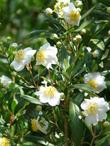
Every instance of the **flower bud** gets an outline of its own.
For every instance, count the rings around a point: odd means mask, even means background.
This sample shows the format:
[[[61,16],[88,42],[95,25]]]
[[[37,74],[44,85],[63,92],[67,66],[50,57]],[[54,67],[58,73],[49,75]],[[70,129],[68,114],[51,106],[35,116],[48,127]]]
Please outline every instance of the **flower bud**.
[[[90,47],[86,47],[87,51],[90,53],[92,49]]]
[[[18,45],[17,43],[13,43],[12,42],[11,47],[15,48],[19,46]]]
[[[80,32],[81,36],[82,35],[86,34],[86,29],[82,29]]]
[[[58,35],[54,33],[51,35],[51,39],[56,40],[58,39]]]
[[[98,57],[99,55],[99,51],[97,50],[95,50],[92,54],[94,58]]]
[[[13,76],[16,76],[17,74],[18,73],[14,71],[10,74]]]
[[[110,31],[109,29],[108,34],[110,37]]]
[[[45,11],[46,15],[52,15],[53,11],[51,8],[46,8]]]
[[[77,35],[76,36],[76,41],[79,42],[83,39],[82,38],[80,34],[79,34]]]
[[[81,12],[81,8],[77,8],[78,11]]]
[[[76,6],[78,7],[82,7],[83,4],[82,1],[78,0],[76,2]]]
[[[56,44],[56,46],[60,48],[62,45],[62,44],[59,40]]]
[[[12,39],[11,36],[8,36],[7,39],[9,41]]]
[[[103,125],[105,128],[110,127],[110,122],[106,121],[103,123]]]

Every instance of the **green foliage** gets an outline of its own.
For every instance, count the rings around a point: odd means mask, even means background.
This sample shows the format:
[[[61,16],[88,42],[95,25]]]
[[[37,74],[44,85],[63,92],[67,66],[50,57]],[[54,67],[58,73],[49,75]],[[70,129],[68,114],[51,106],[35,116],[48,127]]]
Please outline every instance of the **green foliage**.
[[[6,137],[9,139],[12,146],[85,146],[110,146],[110,112],[107,112],[107,119],[94,126],[88,127],[85,123],[81,106],[82,101],[91,97],[97,96],[104,97],[109,104],[110,102],[110,59],[110,4],[109,0],[82,0],[81,12],[81,20],[79,26],[68,26],[62,18],[59,18],[55,12],[50,15],[46,15],[45,9],[48,7],[54,9],[54,5],[56,1],[52,0],[0,0],[0,72],[0,76],[5,75],[9,77],[13,82],[8,87],[4,87],[2,83],[0,83],[0,137]],[[15,71],[10,65],[14,59],[16,52],[29,46],[38,52],[39,48],[48,41],[52,46],[56,46],[58,49],[57,55],[59,64],[52,65],[52,69],[48,69],[42,65],[36,65],[36,54],[32,59],[30,63],[20,72]],[[44,104],[39,101],[39,96],[36,96],[35,92],[38,91],[44,80],[50,85],[54,86],[62,94],[60,104],[52,107],[48,103]],[[84,75],[93,72],[99,72],[106,77],[105,78],[107,87],[105,90],[98,94],[94,88],[84,83]],[[32,128],[32,119],[37,119],[42,126],[46,120],[49,124],[46,133],[39,129],[35,131]],[[79,39],[75,39],[77,35],[81,35]],[[91,47],[91,52],[86,48]],[[76,0],[71,1],[76,4]],[[103,124],[108,121],[108,125]]]

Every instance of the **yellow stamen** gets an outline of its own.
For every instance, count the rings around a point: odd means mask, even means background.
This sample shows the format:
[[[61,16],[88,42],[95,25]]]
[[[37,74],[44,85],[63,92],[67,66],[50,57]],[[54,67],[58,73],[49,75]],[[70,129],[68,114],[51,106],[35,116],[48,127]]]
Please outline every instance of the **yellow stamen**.
[[[71,11],[69,15],[69,16],[72,21],[78,21],[79,17],[80,17],[80,13],[77,11]]]
[[[25,56],[24,50],[20,50],[16,53],[15,58],[15,60],[19,62],[23,60]]]
[[[10,144],[9,139],[8,139],[5,137],[3,137],[2,140],[2,146],[10,146]]]
[[[38,51],[36,56],[36,60],[40,62],[44,62],[45,58],[45,52],[43,50],[39,50],[41,51]]]
[[[54,96],[56,92],[56,88],[51,86],[48,87],[47,86],[44,92],[45,96],[49,97],[53,97]]]
[[[97,115],[96,114],[98,110],[98,107],[96,103],[92,103],[88,106],[87,111],[88,113],[93,115]]]
[[[97,89],[97,85],[95,80],[89,80],[87,83],[87,84],[96,89]]]

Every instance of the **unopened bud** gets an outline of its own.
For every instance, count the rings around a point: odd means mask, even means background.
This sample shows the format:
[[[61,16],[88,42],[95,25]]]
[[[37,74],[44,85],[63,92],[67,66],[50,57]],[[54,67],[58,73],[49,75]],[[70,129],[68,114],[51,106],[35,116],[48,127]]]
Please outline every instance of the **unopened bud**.
[[[99,51],[97,50],[95,50],[92,54],[94,58],[98,57],[99,55]]]
[[[46,8],[45,11],[46,15],[52,15],[53,11],[51,8]]]
[[[110,122],[106,121],[103,123],[103,125],[105,128],[110,126]]]
[[[51,39],[56,40],[58,39],[58,35],[54,33],[51,35]]]
[[[81,36],[82,35],[86,34],[86,29],[82,29],[80,32]]]
[[[79,35],[76,35],[76,41],[79,42],[82,40],[82,39],[81,35],[77,34]]]
[[[15,48],[19,45],[17,43],[13,43],[12,42],[11,47]]]
[[[11,40],[11,36],[8,36],[7,39],[9,42]]]
[[[62,45],[62,44],[59,40],[56,44],[57,47],[61,47]]]
[[[90,52],[91,52],[92,49],[90,47],[86,47],[87,51]]]
[[[77,7],[81,7],[83,5],[82,1],[78,0],[76,1],[76,5]]]
[[[108,34],[110,37],[110,31],[109,29]]]

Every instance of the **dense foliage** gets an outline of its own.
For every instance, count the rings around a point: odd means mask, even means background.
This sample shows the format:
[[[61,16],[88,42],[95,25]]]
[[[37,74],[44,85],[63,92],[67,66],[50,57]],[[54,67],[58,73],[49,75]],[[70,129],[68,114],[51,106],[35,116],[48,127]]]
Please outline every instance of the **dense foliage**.
[[[110,113],[109,109],[110,97],[110,0],[70,0],[45,0],[0,0],[0,146],[110,146]]]

